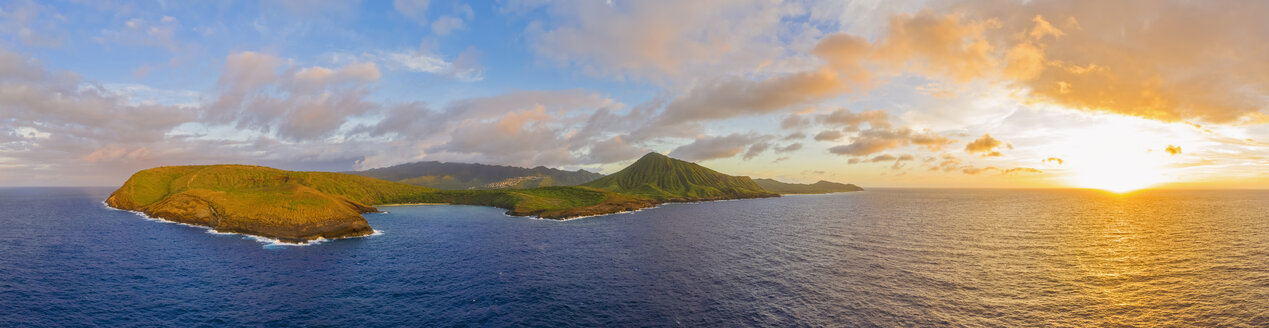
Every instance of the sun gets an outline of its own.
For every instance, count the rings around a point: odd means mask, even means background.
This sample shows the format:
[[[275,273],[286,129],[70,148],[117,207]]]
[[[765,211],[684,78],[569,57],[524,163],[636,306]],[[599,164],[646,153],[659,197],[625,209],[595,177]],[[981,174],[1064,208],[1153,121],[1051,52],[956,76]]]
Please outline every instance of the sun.
[[[1118,156],[1099,163],[1076,170],[1072,176],[1073,184],[1080,187],[1100,189],[1117,193],[1124,193],[1150,187],[1162,182],[1163,176],[1158,169],[1129,156]]]
[[[1130,124],[1106,125],[1084,130],[1072,140],[1074,146],[1066,149],[1068,177],[1068,183],[1076,187],[1100,189],[1117,193],[1125,193],[1154,186],[1167,181],[1164,165],[1167,161],[1166,152],[1151,149],[1158,148],[1156,139],[1144,134]]]

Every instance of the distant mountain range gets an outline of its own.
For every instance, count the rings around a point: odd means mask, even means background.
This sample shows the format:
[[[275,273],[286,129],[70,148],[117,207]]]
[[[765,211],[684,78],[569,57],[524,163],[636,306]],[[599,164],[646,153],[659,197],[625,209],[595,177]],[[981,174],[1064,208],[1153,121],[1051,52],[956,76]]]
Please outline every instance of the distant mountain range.
[[[821,180],[812,184],[804,184],[786,183],[771,179],[754,179],[754,182],[765,190],[781,194],[817,194],[842,192],[863,191],[864,189],[853,184],[845,184],[832,182]]]
[[[364,176],[401,183],[451,190],[484,189],[521,189],[541,187],[578,185],[603,177],[602,174],[582,170],[568,171],[540,166],[533,168],[524,168],[511,166],[428,161],[403,164],[388,167],[345,173]]]

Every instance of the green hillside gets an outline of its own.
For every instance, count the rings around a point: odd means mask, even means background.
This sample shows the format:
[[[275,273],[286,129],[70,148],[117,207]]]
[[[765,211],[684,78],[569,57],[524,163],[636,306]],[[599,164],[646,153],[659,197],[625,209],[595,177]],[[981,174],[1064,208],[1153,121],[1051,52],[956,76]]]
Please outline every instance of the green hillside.
[[[258,166],[224,165],[158,167],[137,172],[106,200],[107,205],[116,208],[143,212],[150,216],[184,223],[211,227],[217,231],[243,233],[273,238],[288,242],[301,242],[318,238],[333,238],[363,236],[374,232],[361,214],[376,211],[375,205],[426,203],[440,203],[491,206],[506,209],[510,215],[559,219],[616,213],[650,207],[666,202],[713,200],[779,196],[763,189],[748,178],[725,175],[701,166],[652,153],[623,170],[581,186],[555,186],[521,189],[440,190],[356,175],[324,172],[293,172]]]
[[[409,163],[388,167],[346,173],[409,184],[451,190],[482,189],[518,189],[553,186],[579,185],[599,178],[604,175],[583,170],[567,171],[540,166],[533,168],[526,168],[510,166],[463,163],[430,162]]]
[[[641,196],[663,201],[690,201],[766,197],[779,196],[765,190],[747,177],[726,175],[697,164],[675,159],[656,153],[648,153],[633,164],[615,173],[582,185],[584,186],[614,192]]]
[[[360,213],[376,211],[369,204],[394,203],[418,194],[434,192],[431,188],[396,183],[365,177],[325,172],[292,172],[265,167],[238,165],[160,167],[137,172],[107,199],[107,205],[117,208],[144,212],[148,215],[185,223],[208,226],[223,232],[241,232],[295,242],[321,237],[330,238],[365,235],[373,232]]]
[[[822,180],[812,184],[801,184],[780,182],[776,180],[759,178],[752,180],[764,189],[773,192],[781,194],[815,194],[845,192],[861,191],[864,189],[853,184],[845,184],[826,181]]]
[[[184,223],[211,227],[217,231],[243,233],[273,238],[288,242],[302,242],[318,238],[335,238],[367,235],[374,232],[361,214],[376,211],[374,205],[413,203],[441,203],[492,206],[507,209],[509,214],[557,219],[614,213],[655,206],[651,199],[582,187],[550,187],[508,190],[442,190],[387,181],[362,176],[325,172],[293,172],[264,167],[239,165],[158,167],[137,172],[105,201],[111,207],[142,212],[150,216]]]
[[[490,206],[508,210],[507,214],[517,216],[534,216],[550,219],[565,219],[577,217],[610,214],[655,206],[660,203],[645,197],[617,193],[578,186],[557,186],[526,189],[482,190],[439,190],[435,192],[419,194],[411,196],[401,203],[433,203]]]

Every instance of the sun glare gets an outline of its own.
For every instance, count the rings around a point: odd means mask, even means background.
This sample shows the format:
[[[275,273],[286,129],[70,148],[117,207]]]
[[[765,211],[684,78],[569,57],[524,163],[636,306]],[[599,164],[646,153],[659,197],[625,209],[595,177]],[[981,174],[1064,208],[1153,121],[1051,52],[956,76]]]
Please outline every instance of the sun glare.
[[[1157,141],[1146,135],[1133,124],[1126,122],[1118,122],[1122,124],[1110,124],[1086,130],[1073,146],[1067,149],[1067,162],[1070,170],[1069,183],[1078,187],[1099,189],[1119,193],[1129,192],[1154,186],[1165,181],[1164,166],[1167,154],[1158,148]]]
[[[1110,159],[1095,166],[1083,168],[1075,172],[1073,179],[1074,184],[1082,187],[1100,189],[1118,193],[1124,193],[1150,187],[1161,182],[1162,176],[1157,169],[1142,165],[1133,158]]]

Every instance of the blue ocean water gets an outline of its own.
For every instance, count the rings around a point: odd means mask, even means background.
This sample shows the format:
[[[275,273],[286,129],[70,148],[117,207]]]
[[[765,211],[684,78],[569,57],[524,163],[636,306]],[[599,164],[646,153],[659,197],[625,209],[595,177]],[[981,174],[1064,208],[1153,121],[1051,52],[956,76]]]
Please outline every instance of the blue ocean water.
[[[199,228],[144,219],[132,213],[104,208],[101,201],[111,190],[102,188],[0,188],[0,326],[719,326],[1244,326],[1269,327],[1269,191],[1152,191],[1121,195],[1082,190],[876,190],[854,193],[673,205],[638,212],[561,222],[504,216],[499,209],[467,206],[384,207],[391,213],[366,216],[381,235],[302,246],[274,246],[238,235],[216,235]]]

